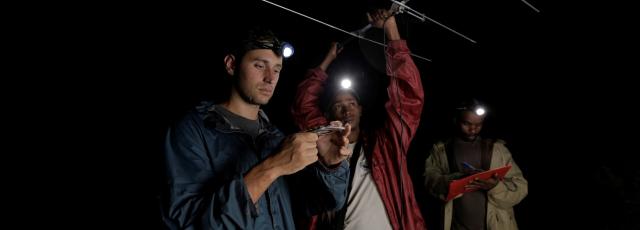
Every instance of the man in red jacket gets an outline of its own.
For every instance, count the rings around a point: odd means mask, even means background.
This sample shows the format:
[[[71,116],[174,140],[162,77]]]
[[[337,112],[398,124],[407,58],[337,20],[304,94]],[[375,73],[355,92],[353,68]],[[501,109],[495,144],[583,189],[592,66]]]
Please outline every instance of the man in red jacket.
[[[326,70],[340,51],[335,42],[323,61],[317,68],[310,70],[306,78],[299,86],[292,112],[295,120],[299,127],[304,130],[327,124],[329,120],[339,120],[351,124],[350,144],[353,154],[350,158],[351,174],[347,204],[340,211],[327,213],[311,218],[311,229],[401,229],[406,230],[426,228],[413,192],[413,186],[406,165],[407,150],[419,124],[423,105],[424,93],[419,73],[411,57],[405,40],[400,37],[394,17],[384,10],[377,10],[368,16],[372,27],[383,28],[389,45],[386,50],[387,74],[391,79],[388,87],[389,99],[385,105],[388,117],[381,129],[364,132],[360,126],[362,111],[358,95],[352,90],[338,90],[331,99],[326,118],[320,108],[320,96],[324,90],[324,85],[327,78]]]

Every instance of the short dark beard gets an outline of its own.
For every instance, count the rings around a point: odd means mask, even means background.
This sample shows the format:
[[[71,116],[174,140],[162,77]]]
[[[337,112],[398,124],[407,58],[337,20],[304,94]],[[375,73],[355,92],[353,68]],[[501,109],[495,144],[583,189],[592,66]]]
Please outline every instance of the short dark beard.
[[[241,91],[239,91],[239,94],[244,101],[250,104],[257,105],[261,105],[257,103],[253,100],[253,98],[249,96],[248,96]]]
[[[239,74],[234,74],[234,87],[236,91],[245,102],[249,104],[261,106],[262,105],[254,101],[254,99],[246,94],[244,92],[240,86],[240,79]]]
[[[261,106],[262,104],[255,102],[253,98],[252,97],[247,95],[242,91],[238,91],[238,92],[241,97],[246,103],[254,105]]]

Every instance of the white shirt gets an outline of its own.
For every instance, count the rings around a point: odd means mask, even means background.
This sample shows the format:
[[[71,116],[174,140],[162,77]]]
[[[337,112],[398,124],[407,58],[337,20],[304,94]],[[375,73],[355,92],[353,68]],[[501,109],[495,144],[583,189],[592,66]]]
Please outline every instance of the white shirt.
[[[350,175],[353,177],[351,191],[348,198],[347,209],[345,217],[344,229],[351,230],[379,230],[383,230],[392,229],[385,207],[378,190],[374,182],[371,172],[371,164],[366,159],[364,155],[364,148],[361,148],[354,175]],[[349,148],[353,151],[355,144],[349,144]]]

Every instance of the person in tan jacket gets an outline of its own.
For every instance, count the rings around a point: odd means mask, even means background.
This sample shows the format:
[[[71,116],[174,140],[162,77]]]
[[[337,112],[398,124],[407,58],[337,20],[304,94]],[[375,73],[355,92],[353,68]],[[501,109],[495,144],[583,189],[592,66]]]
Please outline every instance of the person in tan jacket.
[[[513,209],[528,193],[528,181],[523,177],[522,172],[512,157],[504,142],[500,140],[484,139],[479,136],[486,115],[483,107],[475,98],[462,103],[457,109],[455,121],[457,134],[454,138],[434,144],[425,164],[425,185],[428,192],[432,195],[444,201],[448,194],[449,183],[453,180],[462,177],[481,171],[497,168],[508,165],[512,166],[503,179],[491,178],[487,180],[478,179],[469,183],[466,187],[476,189],[476,191],[464,193],[446,202],[443,209],[444,215],[443,229],[447,230],[470,229],[487,229],[491,230],[500,229],[518,229]]]

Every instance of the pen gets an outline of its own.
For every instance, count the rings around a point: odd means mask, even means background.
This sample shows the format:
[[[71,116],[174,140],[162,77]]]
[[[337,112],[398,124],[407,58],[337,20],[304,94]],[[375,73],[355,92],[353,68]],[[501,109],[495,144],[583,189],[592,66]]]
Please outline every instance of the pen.
[[[466,162],[462,162],[463,166],[468,169],[475,171],[484,171],[479,169],[478,169],[474,167],[468,163]]]

